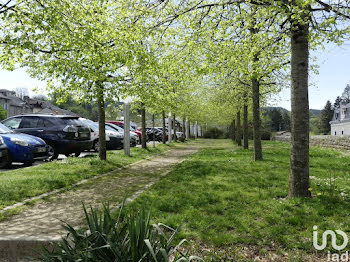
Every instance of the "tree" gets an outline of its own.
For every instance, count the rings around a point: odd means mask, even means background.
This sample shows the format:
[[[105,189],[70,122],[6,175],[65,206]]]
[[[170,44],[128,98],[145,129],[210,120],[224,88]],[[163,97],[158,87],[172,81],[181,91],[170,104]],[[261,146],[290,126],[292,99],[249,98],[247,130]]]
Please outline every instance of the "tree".
[[[334,112],[331,102],[328,99],[325,106],[321,112],[320,121],[319,126],[320,124],[320,131],[324,134],[329,134],[330,130],[331,132],[331,127],[329,122],[332,120]]]
[[[100,145],[99,156],[101,160],[106,160],[105,129],[105,106],[108,101],[113,102],[126,92],[132,81],[142,75],[144,61],[151,61],[149,52],[144,47],[142,41],[148,36],[143,24],[143,13],[142,8],[130,8],[137,2],[123,1],[106,1],[94,0],[90,1],[66,0],[59,1],[25,1],[20,5],[16,6],[14,15],[3,16],[4,24],[0,42],[7,44],[1,46],[1,54],[12,58],[1,60],[2,64],[8,68],[9,60],[18,62],[27,67],[32,76],[47,80],[52,91],[62,87],[78,100],[97,104],[99,121]],[[132,13],[128,12],[132,9]]]
[[[348,84],[347,84],[342,94],[341,99],[343,103],[349,103],[350,101],[350,85]]]
[[[285,131],[290,131],[290,117],[289,112],[285,111],[282,114],[282,130]]]
[[[289,197],[310,197],[309,184],[309,111],[308,88],[309,62],[309,50],[322,43],[324,39],[340,42],[340,38],[347,29],[347,25],[337,26],[339,21],[347,23],[350,18],[349,13],[349,5],[348,1],[327,1],[317,0],[303,1],[293,0],[289,1],[281,0],[276,1],[268,0],[257,0],[255,1],[248,0],[244,1],[221,1],[215,2],[189,1],[188,5],[181,4],[178,8],[172,8],[176,13],[168,16],[167,21],[172,21],[183,15],[190,13],[194,13],[195,20],[191,20],[205,28],[206,24],[201,22],[207,17],[216,22],[214,13],[216,12],[218,16],[225,17],[231,25],[238,20],[230,19],[229,13],[233,14],[231,6],[238,6],[239,10],[244,10],[244,7],[258,6],[259,10],[264,14],[266,19],[272,18],[275,24],[279,23],[280,26],[275,28],[279,34],[281,40],[289,37],[290,41],[291,61],[290,59],[291,97],[291,134],[290,180]],[[252,79],[253,83],[253,97],[258,97],[256,91],[259,86],[260,75],[255,74]],[[249,45],[251,50],[256,52],[256,57],[254,62],[258,62],[262,55],[257,51],[259,46],[252,42]],[[243,21],[251,19],[252,16],[247,16],[247,13],[243,12],[243,16],[239,16],[239,24],[242,25]],[[264,35],[266,41],[266,36],[270,36],[273,32],[271,31]],[[259,26],[250,27],[253,31]],[[263,29],[267,21],[264,21],[264,25],[260,24]],[[255,119],[254,125],[260,125]],[[252,108],[257,108],[256,101]],[[216,23],[216,27],[220,27],[220,23]]]
[[[341,97],[339,96],[338,95],[335,101],[333,106],[334,108],[335,109],[339,108],[342,101]]]
[[[16,87],[15,90],[16,96],[22,99],[26,96],[29,96],[29,92],[27,88],[25,87]]]
[[[48,99],[49,98],[45,95],[41,94],[36,94],[38,95],[33,95],[32,98],[35,99],[43,101],[47,101]]]
[[[4,109],[0,104],[0,121],[6,119],[7,117],[7,111],[5,110]]]
[[[281,131],[282,129],[282,115],[279,109],[274,108],[274,109],[268,112],[269,117],[270,115],[271,121],[271,131]]]

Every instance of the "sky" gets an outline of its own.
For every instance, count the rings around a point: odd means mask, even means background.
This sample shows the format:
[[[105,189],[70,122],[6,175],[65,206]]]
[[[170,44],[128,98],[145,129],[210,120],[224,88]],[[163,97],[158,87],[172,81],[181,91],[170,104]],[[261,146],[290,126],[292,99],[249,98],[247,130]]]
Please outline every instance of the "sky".
[[[317,63],[319,66],[319,74],[310,74],[309,100],[311,109],[321,109],[325,106],[327,99],[334,103],[336,97],[341,95],[343,90],[347,84],[350,84],[350,42],[339,46],[332,44],[327,44],[325,50],[319,50],[311,53],[311,57],[317,57],[316,65]],[[6,89],[15,90],[16,87],[25,87],[28,89],[30,96],[37,94],[46,94],[45,89],[46,83],[32,78],[26,73],[24,69],[17,69],[11,72],[0,70],[0,89]],[[272,106],[280,106],[290,110],[290,89],[283,89],[281,93],[274,98],[272,103],[269,104]]]
[[[346,85],[350,83],[350,42],[347,43],[340,46],[333,44],[328,44],[325,46],[325,50],[318,50],[311,53],[311,57],[315,57],[318,59],[314,63],[318,65],[318,74],[310,74],[309,99],[310,109],[323,109],[328,99],[333,104],[337,96],[341,96],[342,93]],[[276,97],[277,101],[273,102],[272,106],[280,106],[290,110],[290,88],[284,90]]]

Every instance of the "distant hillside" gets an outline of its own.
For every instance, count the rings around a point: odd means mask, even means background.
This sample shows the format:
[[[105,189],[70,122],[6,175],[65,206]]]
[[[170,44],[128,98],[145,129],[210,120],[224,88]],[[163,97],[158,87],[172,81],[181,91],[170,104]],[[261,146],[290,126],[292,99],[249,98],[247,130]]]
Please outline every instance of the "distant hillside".
[[[276,109],[283,112],[285,111],[286,112],[290,112],[286,109],[281,107],[262,107],[262,111],[271,111]]]
[[[310,109],[310,114],[315,115],[313,116],[317,116],[320,115],[322,110],[316,109]]]
[[[290,111],[282,107],[262,107],[262,111],[271,111],[276,109],[280,111],[283,111],[290,112]],[[310,109],[310,113],[317,116],[318,115],[320,115],[322,110],[316,109]]]

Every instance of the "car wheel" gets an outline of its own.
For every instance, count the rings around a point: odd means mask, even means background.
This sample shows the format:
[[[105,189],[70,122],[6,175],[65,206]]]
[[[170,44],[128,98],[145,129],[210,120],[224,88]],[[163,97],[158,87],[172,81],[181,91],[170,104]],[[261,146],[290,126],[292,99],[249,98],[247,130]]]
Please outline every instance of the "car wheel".
[[[75,158],[76,157],[79,157],[81,153],[82,152],[78,152],[74,153]]]
[[[48,145],[48,153],[49,157],[48,160],[51,161],[52,161],[58,158],[58,154],[56,148],[50,145]]]
[[[0,168],[7,168],[11,167],[12,163],[12,159],[10,155],[6,155],[8,156],[1,162],[0,163]]]
[[[25,162],[24,163],[24,167],[28,167],[33,165],[34,162],[32,161],[27,161]]]
[[[96,153],[97,152],[99,151],[99,140],[97,140],[94,142],[93,149]]]

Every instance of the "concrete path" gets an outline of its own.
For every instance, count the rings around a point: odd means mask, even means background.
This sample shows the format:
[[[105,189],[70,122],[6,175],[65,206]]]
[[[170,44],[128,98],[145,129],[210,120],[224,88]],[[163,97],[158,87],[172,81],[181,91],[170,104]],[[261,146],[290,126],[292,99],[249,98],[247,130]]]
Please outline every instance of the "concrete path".
[[[132,196],[136,192],[141,190],[148,184],[160,177],[162,173],[168,170],[185,158],[197,151],[197,148],[192,146],[170,150],[159,156],[137,163],[110,175],[94,180],[69,191],[52,196],[44,201],[37,202],[26,210],[19,214],[11,217],[7,220],[0,222],[0,261],[23,261],[18,259],[24,256],[32,253],[30,250],[41,244],[46,244],[50,241],[54,241],[60,239],[64,233],[61,226],[63,221],[75,226],[81,224],[83,219],[82,202],[87,206],[101,207],[102,204],[108,201],[110,205],[115,206],[121,202],[124,198]]]

